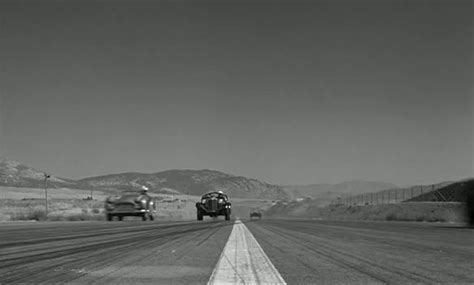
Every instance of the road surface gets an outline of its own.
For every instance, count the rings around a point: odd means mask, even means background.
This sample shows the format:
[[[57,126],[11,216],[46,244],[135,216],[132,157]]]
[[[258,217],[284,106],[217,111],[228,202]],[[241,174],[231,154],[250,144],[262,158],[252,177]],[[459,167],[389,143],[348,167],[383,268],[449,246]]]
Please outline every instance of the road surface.
[[[6,223],[0,224],[0,284],[19,283],[133,284],[218,284],[223,282],[242,283],[336,284],[356,283],[360,284],[455,283],[474,284],[474,230],[450,225],[417,223],[377,222],[335,222],[311,220],[281,220],[227,221],[210,219],[205,221],[159,222],[126,221],[122,222],[90,222]]]

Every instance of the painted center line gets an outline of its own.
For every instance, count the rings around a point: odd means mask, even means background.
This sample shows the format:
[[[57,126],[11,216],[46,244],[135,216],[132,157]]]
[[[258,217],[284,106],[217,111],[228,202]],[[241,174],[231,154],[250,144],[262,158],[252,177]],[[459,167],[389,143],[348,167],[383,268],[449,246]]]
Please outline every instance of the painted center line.
[[[231,233],[218,262],[210,278],[208,284],[286,284],[285,280],[281,276],[249,230],[240,220],[236,220]]]

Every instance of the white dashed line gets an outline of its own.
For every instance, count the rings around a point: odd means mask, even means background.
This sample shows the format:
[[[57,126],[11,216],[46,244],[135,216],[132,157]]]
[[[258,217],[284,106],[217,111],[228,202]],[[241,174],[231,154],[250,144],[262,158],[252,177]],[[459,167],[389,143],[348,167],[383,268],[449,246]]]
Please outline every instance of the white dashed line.
[[[210,278],[208,284],[286,284],[285,280],[281,276],[249,230],[241,221],[237,220],[234,225],[231,233],[218,262]]]

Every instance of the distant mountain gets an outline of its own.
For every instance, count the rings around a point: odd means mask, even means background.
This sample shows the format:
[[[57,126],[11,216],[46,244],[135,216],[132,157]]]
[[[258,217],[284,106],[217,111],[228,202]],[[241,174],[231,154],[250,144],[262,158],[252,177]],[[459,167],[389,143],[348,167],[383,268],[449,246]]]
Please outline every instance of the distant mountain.
[[[49,173],[48,186],[50,188],[94,189],[107,191],[126,190],[136,190],[140,189],[142,185],[147,185],[152,193],[178,194],[201,195],[206,192],[222,190],[231,197],[244,198],[256,198],[276,200],[286,199],[290,196],[280,186],[268,184],[258,180],[240,176],[236,176],[213,170],[170,170],[161,172],[148,174],[133,172],[117,174],[113,174],[76,180],[58,177]],[[4,158],[0,158],[0,186],[44,188],[44,172],[20,163],[16,161]]]
[[[0,185],[4,186],[23,187],[40,188],[44,187],[44,176],[45,172],[36,169],[20,163],[14,160],[9,159],[5,158],[0,158]],[[71,187],[75,186],[76,182],[70,179],[62,178],[47,173],[51,176],[48,180],[48,187],[52,188]]]
[[[284,191],[282,187],[265,183],[258,180],[239,176],[235,176],[214,170],[169,170],[161,172],[148,174],[140,173],[123,173],[82,179],[78,181],[78,187],[86,189],[94,188],[101,189],[113,189],[130,190],[137,189],[142,185],[146,185],[154,192],[160,192],[171,189],[179,191],[180,193],[192,195],[200,195],[208,191],[221,190],[232,197],[245,198],[279,199],[284,199],[288,198],[288,194]]]
[[[282,186],[293,198],[302,198],[309,197],[316,198],[330,193],[339,195],[352,195],[364,193],[382,191],[380,190],[397,188],[399,187],[391,183],[381,182],[377,181],[373,181],[351,180],[353,181],[344,182],[336,184],[322,184],[300,185],[296,185]]]

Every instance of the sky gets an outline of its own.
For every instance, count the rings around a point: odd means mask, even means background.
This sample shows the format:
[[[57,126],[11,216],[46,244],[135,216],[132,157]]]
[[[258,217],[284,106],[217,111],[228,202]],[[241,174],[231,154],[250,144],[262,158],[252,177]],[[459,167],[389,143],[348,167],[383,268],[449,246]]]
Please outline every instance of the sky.
[[[233,1],[76,1],[12,1],[0,2],[0,155],[13,159],[58,176],[75,179],[121,172],[139,172],[152,173],[170,169],[212,169],[283,185],[294,184],[333,183],[354,180],[386,181],[400,185],[428,184],[474,176],[473,91],[473,7],[470,1]]]

